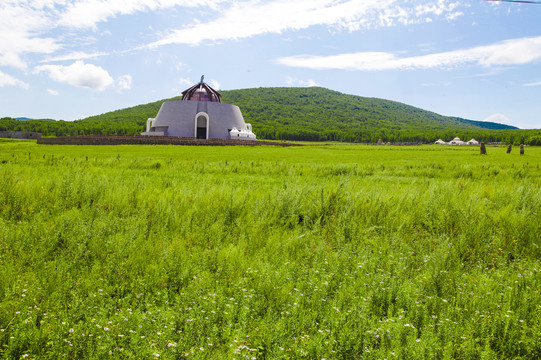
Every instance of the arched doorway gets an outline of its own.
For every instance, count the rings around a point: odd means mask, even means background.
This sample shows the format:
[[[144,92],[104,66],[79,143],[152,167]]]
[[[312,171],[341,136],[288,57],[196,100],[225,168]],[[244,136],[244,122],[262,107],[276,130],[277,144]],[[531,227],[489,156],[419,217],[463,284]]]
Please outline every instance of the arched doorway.
[[[207,113],[201,112],[195,116],[194,137],[198,139],[208,139],[209,131],[209,117]]]

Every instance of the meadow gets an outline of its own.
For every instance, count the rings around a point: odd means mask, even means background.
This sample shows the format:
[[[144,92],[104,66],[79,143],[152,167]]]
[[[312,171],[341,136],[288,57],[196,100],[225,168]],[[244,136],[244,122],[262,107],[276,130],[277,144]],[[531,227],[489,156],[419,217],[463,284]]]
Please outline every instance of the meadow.
[[[508,155],[503,147],[488,147],[486,155],[479,155],[479,147],[330,145],[296,147],[88,146],[37,145],[34,141],[0,140],[0,359],[151,359],[220,359],[541,359],[541,169],[541,148],[527,147],[523,157],[516,148]]]

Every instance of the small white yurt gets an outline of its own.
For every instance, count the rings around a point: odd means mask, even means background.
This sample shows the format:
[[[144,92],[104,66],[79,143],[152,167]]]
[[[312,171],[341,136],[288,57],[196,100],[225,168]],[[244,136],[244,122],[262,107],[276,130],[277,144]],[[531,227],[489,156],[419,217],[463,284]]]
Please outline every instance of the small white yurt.
[[[471,140],[466,143],[469,145],[479,145],[479,142],[473,138]]]
[[[463,145],[465,144],[460,138],[456,137],[448,144],[453,145]]]
[[[439,139],[434,143],[437,144],[443,145],[447,144],[446,142],[441,139]]]

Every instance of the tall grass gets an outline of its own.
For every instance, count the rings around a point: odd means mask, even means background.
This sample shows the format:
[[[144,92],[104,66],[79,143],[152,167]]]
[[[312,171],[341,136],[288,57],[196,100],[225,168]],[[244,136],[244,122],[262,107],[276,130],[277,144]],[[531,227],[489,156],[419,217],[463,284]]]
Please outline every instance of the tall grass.
[[[540,232],[541,192],[540,150],[527,148],[525,157],[506,155],[504,148],[488,148],[488,156],[480,156],[475,148],[332,146],[288,148],[106,146],[100,147],[40,146],[26,142],[2,142],[0,158],[0,356],[7,358],[180,358],[468,358],[541,358]]]

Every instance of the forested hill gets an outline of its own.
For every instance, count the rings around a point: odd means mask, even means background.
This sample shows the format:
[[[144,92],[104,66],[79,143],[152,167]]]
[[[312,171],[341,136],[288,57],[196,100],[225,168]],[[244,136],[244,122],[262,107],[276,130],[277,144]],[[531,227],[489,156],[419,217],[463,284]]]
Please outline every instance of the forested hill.
[[[452,130],[477,129],[517,129],[514,127],[500,124],[468,120],[455,117],[447,117],[397,102],[387,100],[349,95],[319,87],[308,88],[265,88],[234,90],[223,92],[223,101],[240,106],[246,121],[251,123],[258,136],[268,138],[301,138],[305,140],[339,140],[368,142],[380,139],[397,139],[398,134],[431,133],[445,133]]]
[[[497,141],[517,143],[527,140],[541,144],[541,131],[533,130],[517,130],[513,127],[505,125],[443,116],[401,103],[387,100],[349,95],[319,87],[307,88],[259,88],[222,91],[222,102],[239,105],[246,121],[252,124],[254,132],[261,139],[364,142],[376,142],[380,139],[392,142],[432,142],[440,138],[448,141],[457,136],[468,139],[472,137],[482,141]],[[41,132],[45,136],[105,134],[138,134],[144,130],[147,118],[155,117],[161,105],[167,99],[119,110],[71,122],[61,121],[42,121],[32,120],[20,121],[8,118],[0,119],[0,131],[12,131],[17,130]]]

